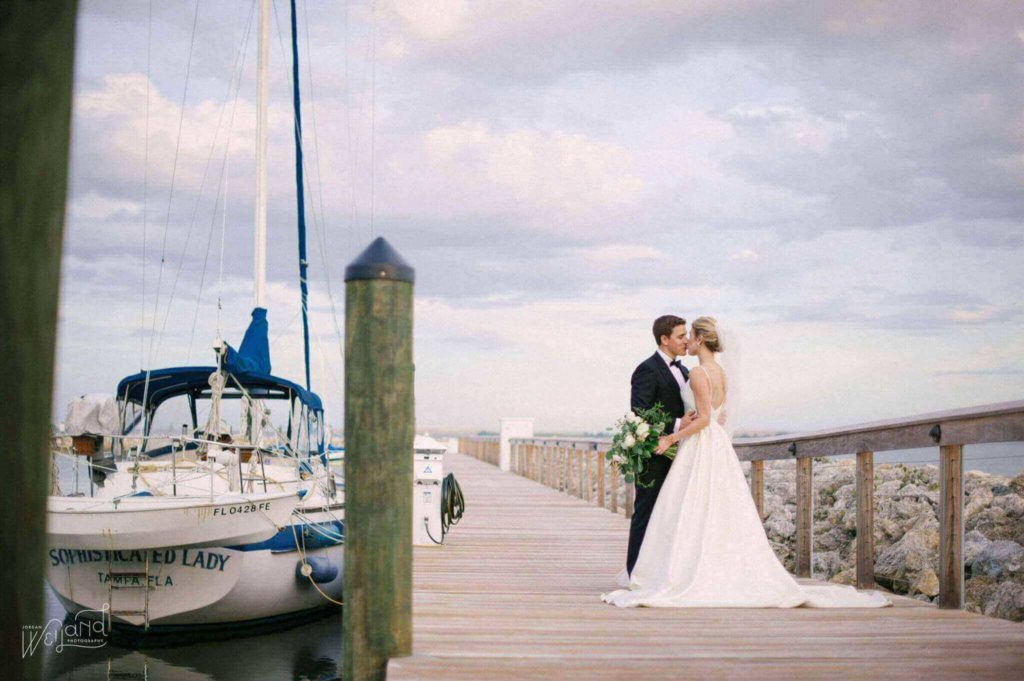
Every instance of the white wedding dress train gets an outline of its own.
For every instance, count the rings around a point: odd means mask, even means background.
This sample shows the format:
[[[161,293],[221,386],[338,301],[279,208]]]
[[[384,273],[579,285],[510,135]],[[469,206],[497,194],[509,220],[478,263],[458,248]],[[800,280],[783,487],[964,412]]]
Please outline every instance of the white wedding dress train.
[[[641,549],[626,588],[602,595],[604,601],[620,607],[723,607],[786,608],[794,607],[841,608],[883,607],[893,605],[880,591],[860,592],[851,586],[835,585],[808,586],[799,584],[781,564],[770,545],[728,433],[717,420],[722,407],[713,409],[709,425],[681,443],[653,510]]]

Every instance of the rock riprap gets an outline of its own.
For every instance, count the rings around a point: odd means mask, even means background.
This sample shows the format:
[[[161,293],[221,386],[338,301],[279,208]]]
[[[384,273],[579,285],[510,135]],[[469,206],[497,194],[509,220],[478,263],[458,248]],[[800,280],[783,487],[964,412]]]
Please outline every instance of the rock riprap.
[[[1013,478],[970,470],[965,473],[965,530],[964,549],[965,571],[965,609],[1015,621],[1024,621],[1024,472]],[[934,603],[938,593],[938,562],[939,524],[937,514],[939,489],[938,466],[932,465],[875,464],[875,572],[877,584],[898,593]],[[813,502],[814,546],[812,566],[814,577],[847,584],[855,584],[856,538],[856,494],[854,461],[816,459],[814,466]],[[796,509],[794,464],[791,460],[765,463],[765,529],[776,553],[790,571],[794,570],[795,514]]]

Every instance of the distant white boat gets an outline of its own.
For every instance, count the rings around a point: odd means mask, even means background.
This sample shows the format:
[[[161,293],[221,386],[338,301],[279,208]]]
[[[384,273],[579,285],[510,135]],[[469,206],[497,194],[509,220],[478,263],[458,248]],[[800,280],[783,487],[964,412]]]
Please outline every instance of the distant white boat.
[[[237,494],[217,495],[214,499],[176,496],[162,497],[149,495],[112,498],[50,496],[47,505],[48,540],[50,545],[70,549],[129,550],[175,547],[204,547],[254,543],[269,539],[291,524],[291,516],[297,501],[296,492],[243,495]]]

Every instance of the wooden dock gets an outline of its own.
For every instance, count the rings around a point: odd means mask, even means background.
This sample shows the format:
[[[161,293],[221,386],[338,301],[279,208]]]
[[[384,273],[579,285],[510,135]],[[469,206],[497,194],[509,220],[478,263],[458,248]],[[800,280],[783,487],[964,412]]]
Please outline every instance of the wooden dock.
[[[755,609],[621,609],[601,603],[598,594],[615,588],[614,576],[624,563],[628,519],[465,455],[449,454],[445,464],[458,477],[468,504],[464,520],[447,536],[444,546],[414,549],[413,656],[389,661],[389,680],[576,679],[781,679],[804,678],[857,679],[1024,679],[1024,625],[955,610],[942,610],[915,600],[893,596],[896,607],[875,610]]]

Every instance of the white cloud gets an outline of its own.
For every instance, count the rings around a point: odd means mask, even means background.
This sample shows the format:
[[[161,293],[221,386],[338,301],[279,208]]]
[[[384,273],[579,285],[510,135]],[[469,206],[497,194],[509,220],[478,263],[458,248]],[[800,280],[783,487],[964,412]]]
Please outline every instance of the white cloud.
[[[980,306],[962,307],[950,311],[947,318],[951,321],[957,323],[974,323],[987,321],[993,319],[999,311],[998,307],[994,305],[984,305]]]
[[[585,261],[600,264],[622,264],[636,262],[664,261],[670,259],[670,253],[663,250],[659,250],[647,245],[625,243],[602,245],[576,250],[576,254]]]
[[[464,0],[397,0],[391,8],[402,21],[403,25],[415,35],[428,40],[444,40],[465,29],[469,18],[469,4]]]
[[[527,217],[548,228],[559,228],[559,221],[576,221],[599,217],[603,210],[634,206],[643,197],[643,182],[630,172],[633,160],[627,150],[617,145],[566,132],[523,128],[501,131],[483,122],[466,122],[461,124],[435,127],[422,134],[415,148],[394,151],[389,160],[389,173],[382,193],[393,198],[404,213],[435,214],[504,212]]]
[[[142,203],[133,200],[117,199],[102,196],[94,192],[90,192],[83,196],[73,198],[70,202],[68,208],[70,220],[105,220],[118,216],[135,217],[142,214]]]
[[[760,255],[754,250],[747,248],[748,249],[743,249],[731,255],[729,260],[744,262],[755,262],[760,259]]]

